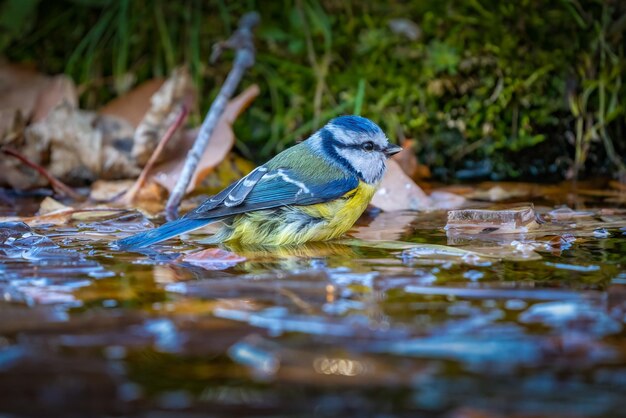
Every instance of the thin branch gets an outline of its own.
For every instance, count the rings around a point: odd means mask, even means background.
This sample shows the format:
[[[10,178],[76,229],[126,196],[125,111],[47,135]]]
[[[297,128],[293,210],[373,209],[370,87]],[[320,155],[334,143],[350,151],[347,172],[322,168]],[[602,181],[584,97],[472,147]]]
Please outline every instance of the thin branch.
[[[133,203],[138,193],[145,184],[149,174],[158,160],[158,159],[178,128],[182,125],[187,118],[189,113],[189,108],[183,104],[179,113],[175,121],[173,122],[160,140],[137,180],[129,190],[119,198],[119,201],[128,204]]]
[[[257,12],[251,12],[244,15],[241,19],[237,31],[225,42],[216,46],[211,57],[213,61],[220,55],[223,49],[228,48],[236,49],[236,53],[233,67],[216,98],[212,104],[201,127],[197,138],[187,155],[184,167],[174,189],[170,195],[165,209],[167,218],[171,220],[177,217],[178,208],[201,158],[208,144],[216,125],[225,109],[229,98],[233,95],[245,71],[253,65],[255,60],[255,51],[252,30],[261,20]]]
[[[85,197],[76,192],[70,187],[57,179],[42,166],[32,161],[22,154],[15,150],[8,148],[2,148],[2,152],[19,160],[24,164],[32,168],[42,176],[47,179],[54,191],[59,195],[69,197],[77,201],[84,201]]]

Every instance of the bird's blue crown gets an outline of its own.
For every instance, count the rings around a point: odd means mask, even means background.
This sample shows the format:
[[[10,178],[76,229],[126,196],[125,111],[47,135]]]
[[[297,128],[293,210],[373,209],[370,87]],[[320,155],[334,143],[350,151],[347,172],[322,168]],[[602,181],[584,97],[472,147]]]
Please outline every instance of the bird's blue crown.
[[[382,134],[382,131],[378,125],[366,118],[359,116],[351,115],[346,116],[342,116],[332,119],[329,124],[342,129],[355,132],[374,136],[372,135]]]

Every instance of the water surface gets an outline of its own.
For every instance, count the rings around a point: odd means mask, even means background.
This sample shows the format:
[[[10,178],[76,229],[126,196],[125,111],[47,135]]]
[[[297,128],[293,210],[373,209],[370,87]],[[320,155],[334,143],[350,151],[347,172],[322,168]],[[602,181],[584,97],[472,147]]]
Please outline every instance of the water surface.
[[[348,240],[289,248],[225,248],[197,261],[188,254],[208,248],[197,243],[202,234],[168,242],[141,253],[111,251],[107,245],[114,238],[158,224],[133,211],[74,217],[60,225],[3,224],[0,228],[0,411],[21,415],[132,416],[287,416],[300,415],[335,416],[532,417],[626,417],[626,239],[626,212],[619,200],[584,193],[531,199],[546,222],[529,234],[446,234],[446,213],[366,213]],[[3,208],[3,216],[30,210],[37,206],[27,199]],[[445,252],[432,244],[454,247]]]

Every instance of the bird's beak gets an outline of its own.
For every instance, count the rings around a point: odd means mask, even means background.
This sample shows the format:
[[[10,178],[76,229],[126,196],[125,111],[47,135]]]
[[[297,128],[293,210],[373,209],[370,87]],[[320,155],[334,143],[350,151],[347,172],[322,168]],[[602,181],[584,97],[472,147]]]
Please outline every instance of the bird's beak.
[[[403,148],[397,145],[393,144],[388,144],[386,148],[383,149],[384,154],[388,157],[390,157],[398,153],[403,150]]]

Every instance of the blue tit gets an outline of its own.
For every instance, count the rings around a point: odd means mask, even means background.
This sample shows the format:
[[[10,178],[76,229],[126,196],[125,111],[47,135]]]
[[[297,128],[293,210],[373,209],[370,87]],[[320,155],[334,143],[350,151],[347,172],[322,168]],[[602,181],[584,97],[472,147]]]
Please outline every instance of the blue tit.
[[[387,158],[401,151],[401,147],[391,144],[379,126],[365,118],[357,116],[341,116],[332,120],[306,140],[285,150],[266,163],[256,168],[246,176],[205,201],[195,209],[178,219],[151,230],[116,241],[113,245],[120,249],[135,249],[145,247],[218,221],[222,223],[220,230],[207,243],[231,242],[243,245],[281,246],[302,244],[306,242],[331,240],[340,236],[350,229],[366,208],[385,172]]]

